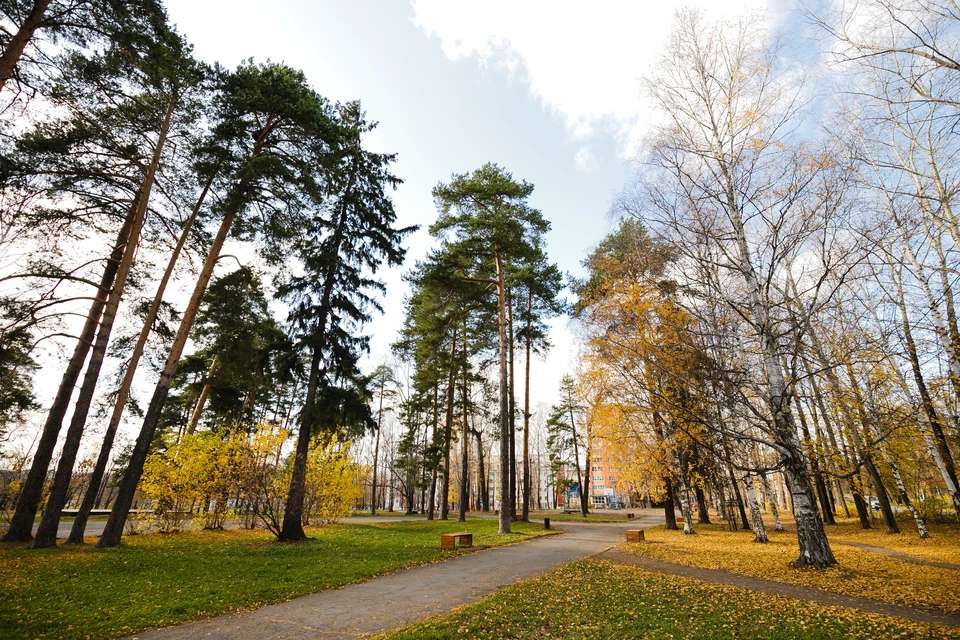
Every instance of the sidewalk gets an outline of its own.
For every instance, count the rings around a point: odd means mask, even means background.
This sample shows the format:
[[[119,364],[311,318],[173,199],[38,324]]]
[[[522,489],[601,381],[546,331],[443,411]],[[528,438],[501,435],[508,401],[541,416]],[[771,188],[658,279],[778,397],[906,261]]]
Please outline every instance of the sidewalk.
[[[566,534],[459,556],[448,561],[402,571],[337,590],[324,591],[250,612],[231,614],[139,634],[134,637],[143,640],[173,640],[199,638],[224,639],[242,638],[297,639],[309,638],[344,639],[375,634],[447,612],[454,608],[475,602],[505,586],[534,577],[568,563],[603,551],[622,541],[625,529],[649,527],[662,521],[662,515],[648,512],[633,520],[622,523],[586,524],[565,522],[556,527],[566,530]]]

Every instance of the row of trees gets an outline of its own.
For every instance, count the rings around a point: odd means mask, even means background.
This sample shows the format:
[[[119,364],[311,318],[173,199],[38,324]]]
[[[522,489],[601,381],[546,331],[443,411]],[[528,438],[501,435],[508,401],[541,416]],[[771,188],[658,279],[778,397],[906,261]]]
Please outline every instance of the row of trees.
[[[519,505],[521,519],[527,519],[531,502],[530,431],[530,358],[549,347],[545,320],[563,312],[561,272],[546,259],[543,239],[550,226],[539,211],[527,204],[534,185],[514,179],[510,173],[491,163],[471,173],[457,175],[432,191],[440,217],[429,229],[440,245],[408,273],[411,293],[407,300],[404,328],[394,350],[410,367],[409,391],[400,404],[400,419],[406,429],[399,451],[406,474],[407,503],[411,505],[418,478],[429,476],[428,517],[433,517],[434,498],[439,488],[440,518],[446,518],[452,466],[450,458],[455,436],[460,445],[459,521],[466,519],[468,488],[469,440],[475,438],[482,487],[478,487],[482,509],[488,510],[495,499],[499,504],[500,532],[508,532]],[[499,500],[487,486],[484,455],[484,411],[491,408],[500,459]],[[516,353],[524,350],[523,407],[517,407]],[[517,420],[522,421],[521,459],[517,460]],[[492,377],[496,390],[486,383]]]
[[[749,510],[757,541],[767,540],[757,496],[770,491],[770,473],[782,474],[796,522],[801,565],[824,567],[836,563],[823,528],[851,498],[863,527],[871,527],[867,495],[875,495],[887,531],[899,531],[892,503],[898,501],[913,518],[920,537],[929,535],[918,500],[944,498],[960,513],[956,468],[960,367],[954,290],[959,232],[952,208],[956,190],[956,55],[957,14],[933,2],[901,4],[880,0],[858,4],[846,14],[811,17],[837,39],[830,46],[841,52],[834,81],[851,92],[834,101],[804,86],[799,69],[777,44],[767,45],[757,18],[713,25],[691,10],[679,13],[667,50],[646,88],[663,121],[647,141],[637,180],[617,201],[624,222],[585,261],[589,274],[578,286],[578,315],[587,356],[579,387],[593,424],[616,448],[636,487],[681,502],[685,532],[692,533],[691,496],[703,507],[705,488],[739,506],[745,527]]]
[[[377,370],[385,373],[384,402],[380,408],[378,388],[374,393],[373,405],[376,410],[377,430],[354,442],[352,450],[361,475],[362,493],[356,507],[376,514],[380,510],[424,513],[429,518],[454,517],[459,508],[463,469],[458,458],[462,433],[463,409],[461,404],[462,382],[456,384],[454,399],[454,418],[451,430],[451,460],[449,474],[444,469],[445,452],[432,441],[432,408],[429,422],[422,422],[417,433],[410,435],[409,422],[404,422],[406,402],[415,391],[412,385],[415,368],[412,363],[394,356]],[[499,446],[499,407],[497,395],[497,372],[491,361],[480,369],[475,359],[468,387],[468,454],[465,502],[468,511],[491,511],[500,507],[500,464],[510,459],[501,456]],[[539,401],[530,411],[528,440],[529,486],[529,510],[557,508],[564,491],[575,478],[574,452],[569,430],[562,428],[563,436],[554,437],[555,428],[548,425],[550,406]],[[442,388],[438,392],[438,425],[440,435],[446,429],[443,423],[446,395]],[[517,465],[516,505],[522,505],[523,465]],[[446,475],[448,482],[446,510],[442,505],[444,495],[442,484]],[[523,436],[515,438],[519,450],[523,442]],[[519,362],[516,369],[521,370],[525,363]],[[582,452],[582,431],[578,445]],[[521,424],[522,416],[517,415],[517,425]],[[435,467],[438,478],[432,480]]]
[[[282,540],[302,539],[312,436],[318,432],[348,435],[373,427],[370,382],[357,368],[368,341],[361,331],[383,286],[374,276],[380,265],[402,263],[402,239],[414,229],[398,229],[389,193],[400,181],[389,172],[395,156],[365,150],[361,139],[376,125],[367,120],[359,102],[332,104],[315,92],[301,72],[282,64],[246,62],[232,71],[198,62],[158,2],[59,2],[37,0],[4,7],[6,19],[18,29],[5,35],[2,64],[5,103],[0,174],[3,184],[3,288],[0,308],[3,386],[3,430],[34,405],[30,384],[38,346],[52,340],[74,345],[38,439],[4,541],[30,541],[34,517],[45,497],[45,506],[33,547],[52,547],[95,398],[100,398],[105,420],[101,448],[70,541],[81,542],[86,519],[97,497],[124,412],[130,407],[143,421],[128,455],[100,547],[118,544],[149,455],[204,427],[226,442],[238,431],[251,432],[264,423],[296,422],[296,442],[278,536]],[[272,273],[275,294],[289,310],[282,323],[271,316],[259,274],[247,266],[212,281],[229,237],[252,250]],[[141,410],[132,392],[137,371],[146,368],[158,377],[148,405]],[[109,354],[124,360],[107,392],[101,372]],[[177,309],[175,281],[191,292],[185,306]],[[51,485],[47,483],[55,446],[64,439]],[[184,360],[184,352],[191,337],[201,349]],[[112,341],[113,331],[126,325],[130,332]],[[70,405],[73,409],[65,434],[61,434]]]

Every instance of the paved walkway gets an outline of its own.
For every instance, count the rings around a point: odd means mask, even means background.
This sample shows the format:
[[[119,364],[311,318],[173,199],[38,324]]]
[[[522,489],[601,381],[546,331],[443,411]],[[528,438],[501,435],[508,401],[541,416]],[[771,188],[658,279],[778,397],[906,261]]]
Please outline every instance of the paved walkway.
[[[475,602],[505,586],[532,578],[568,563],[606,550],[622,541],[625,529],[649,527],[662,521],[662,513],[648,512],[635,519],[621,523],[557,523],[557,527],[567,530],[565,534],[458,556],[447,561],[402,571],[336,590],[324,591],[250,612],[232,614],[139,634],[135,637],[144,640],[173,640],[201,638],[222,639],[246,638],[281,639],[307,638],[342,639],[361,637],[408,625],[425,618],[445,613],[456,607]],[[372,518],[361,518],[370,523]]]
[[[717,583],[754,591],[806,600],[828,605],[845,607],[867,612],[904,618],[921,622],[960,628],[960,615],[954,614],[939,610],[897,605],[870,599],[833,593],[811,588],[771,581],[747,576],[726,571],[687,566],[645,557],[613,549],[609,549],[596,556],[596,559],[631,565],[655,572],[680,576],[713,583]]]

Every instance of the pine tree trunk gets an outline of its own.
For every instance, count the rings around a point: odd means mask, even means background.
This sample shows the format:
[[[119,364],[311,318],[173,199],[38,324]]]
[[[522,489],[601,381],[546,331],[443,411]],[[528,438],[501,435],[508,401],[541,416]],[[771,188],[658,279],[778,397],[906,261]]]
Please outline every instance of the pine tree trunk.
[[[174,375],[194,321],[198,312],[201,299],[211,278],[223,245],[235,219],[243,205],[251,177],[245,174],[239,180],[231,197],[228,201],[225,215],[208,251],[206,259],[197,279],[195,287],[182,318],[163,369],[157,383],[119,488],[113,508],[97,545],[98,549],[119,545],[126,519],[133,502],[146,459],[167,398]],[[263,127],[247,161],[257,158],[262,152],[270,127]]]
[[[584,517],[588,516],[590,505],[590,495],[591,443],[590,423],[588,419],[585,425],[585,463],[583,472],[584,484],[582,485],[583,489],[581,500],[581,512]]]
[[[207,373],[206,380],[192,412],[186,428],[186,435],[193,435],[198,425],[211,389],[211,378],[216,374],[218,366],[218,358],[215,356]]]
[[[522,511],[521,518],[525,523],[529,521],[531,490],[529,450],[530,408],[530,378],[532,303],[532,290],[528,288],[526,333],[525,356],[525,369],[523,427],[523,482]]]
[[[517,473],[515,432],[516,428],[515,395],[515,373],[514,325],[512,299],[512,289],[507,289],[507,303],[509,339],[509,437],[510,501],[509,510],[512,521],[516,521],[517,493]]]
[[[506,291],[502,258],[498,249],[494,254],[497,284],[498,334],[499,384],[500,414],[499,418],[500,436],[500,501],[498,533],[502,534],[511,533],[511,513],[507,510],[511,507],[509,494],[510,488],[510,477],[509,468],[510,460],[509,449],[510,445],[509,426],[509,387],[507,361]]]
[[[412,482],[409,482],[404,490],[405,508],[405,516],[413,515],[414,511],[415,489]]]
[[[429,500],[426,506],[427,520],[433,520],[435,516],[435,500],[438,475],[437,465],[431,461],[431,481],[429,487]],[[432,441],[436,446],[439,436],[439,379],[434,382],[433,407]]]
[[[181,322],[147,410],[126,471],[121,482],[114,505],[97,546],[101,548],[119,545],[126,519],[131,507],[147,456],[183,350],[199,308],[200,301],[212,274],[224,242],[240,206],[233,206],[226,214],[208,252],[206,260],[200,272],[192,295],[184,312]]]
[[[468,406],[467,369],[466,364],[467,355],[466,344],[466,334],[464,334],[463,349],[464,366],[462,384],[462,418],[463,422],[461,434],[461,476],[459,489],[458,522],[465,522],[468,505],[468,451],[469,445]]]
[[[97,336],[76,402],[47,501],[32,549],[55,547],[61,512],[66,503],[73,472],[88,414],[94,395],[116,317],[136,251],[147,208],[150,185],[146,179],[134,202],[136,213],[111,293],[103,312]],[[155,159],[159,163],[159,149]],[[152,170],[148,175],[152,181]]]
[[[48,412],[32,463],[17,500],[16,509],[9,528],[3,538],[3,542],[25,542],[32,539],[32,528],[47,476],[48,469],[64,418],[69,406],[72,394],[94,339],[95,333],[108,296],[112,288],[136,214],[135,207],[131,206],[119,233],[111,255],[105,267],[96,293],[73,353],[65,369],[54,400]]]
[[[42,25],[45,13],[52,0],[34,0],[33,5],[23,22],[9,40],[0,58],[0,90],[2,90],[15,73],[18,64],[27,45],[32,39],[37,29]]]
[[[481,512],[490,512],[489,495],[489,488],[483,449],[482,435],[480,430],[475,430],[474,434],[476,438],[477,446],[478,475],[479,477],[478,490],[479,498],[481,502]]]
[[[130,393],[137,368],[160,308],[165,290],[183,248],[211,185],[213,180],[212,175],[201,193],[195,206],[184,226],[150,306],[138,339],[129,359],[123,380],[114,403],[114,406],[91,477],[91,481],[70,532],[67,543],[82,544],[89,515],[102,489],[104,475],[115,438]]]
[[[379,404],[377,426],[377,431],[375,441],[374,458],[373,460],[371,502],[371,516],[375,516],[378,504],[377,495],[377,478],[379,451],[382,421],[383,403],[385,380],[381,379],[381,383]]]
[[[570,407],[570,420],[572,439],[574,450],[574,460],[577,480],[580,484],[580,508],[582,513],[584,508],[584,502],[587,500],[589,488],[588,484],[589,480],[588,471],[586,473],[582,472],[579,457],[579,449],[576,425],[572,408],[573,402],[572,397],[568,403]]]
[[[448,377],[446,414],[446,421],[444,431],[444,445],[443,482],[441,489],[440,520],[447,520],[449,512],[450,464],[450,452],[452,436],[452,425],[454,418],[455,372],[454,360],[456,355],[457,337],[457,331],[455,327],[451,336],[451,347]]]

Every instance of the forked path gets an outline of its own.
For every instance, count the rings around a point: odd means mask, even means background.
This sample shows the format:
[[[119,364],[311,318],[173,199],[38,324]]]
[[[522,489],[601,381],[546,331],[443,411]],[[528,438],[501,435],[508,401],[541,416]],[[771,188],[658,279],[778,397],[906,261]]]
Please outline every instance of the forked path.
[[[308,638],[341,639],[361,637],[408,625],[419,620],[447,612],[456,607],[475,602],[505,586],[532,578],[568,563],[606,550],[622,541],[627,528],[645,528],[663,521],[663,516],[645,514],[635,519],[619,523],[561,523],[566,534],[459,556],[446,561],[402,571],[336,590],[325,591],[244,613],[231,614],[142,633],[134,637],[142,640],[217,639],[301,639]]]

